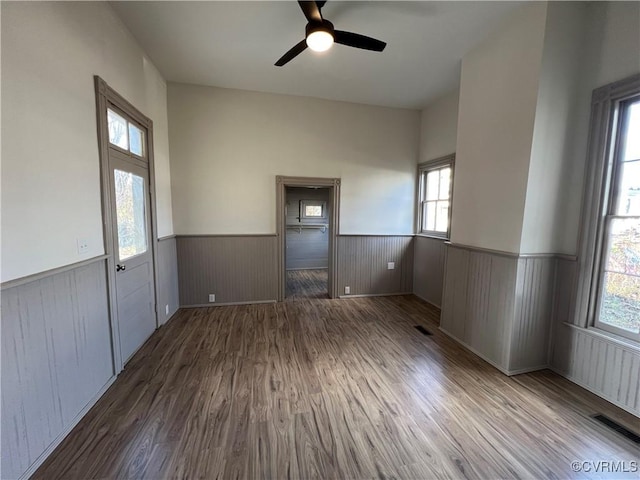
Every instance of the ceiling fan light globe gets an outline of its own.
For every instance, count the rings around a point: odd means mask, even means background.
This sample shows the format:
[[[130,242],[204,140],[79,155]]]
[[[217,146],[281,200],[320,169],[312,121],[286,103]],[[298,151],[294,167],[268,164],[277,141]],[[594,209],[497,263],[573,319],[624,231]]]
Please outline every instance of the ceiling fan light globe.
[[[328,50],[332,46],[334,42],[334,38],[328,31],[322,30],[315,30],[309,34],[306,38],[306,42],[308,47],[312,50],[318,52],[322,52]]]

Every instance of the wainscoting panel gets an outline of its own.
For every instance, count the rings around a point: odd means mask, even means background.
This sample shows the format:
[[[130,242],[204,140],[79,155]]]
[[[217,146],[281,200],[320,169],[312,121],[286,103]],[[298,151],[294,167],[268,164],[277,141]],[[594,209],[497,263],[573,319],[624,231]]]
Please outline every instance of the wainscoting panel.
[[[463,249],[451,248],[447,248],[443,297],[443,302],[441,314],[441,329],[457,339],[463,341],[466,337],[465,330],[467,314],[467,293],[469,258],[469,251]]]
[[[587,329],[567,324],[560,324],[556,328],[552,360],[553,369],[570,380],[628,411],[640,417],[640,351],[597,332],[591,329]]]
[[[441,329],[508,375],[544,368],[548,365],[549,343],[554,300],[555,258],[551,256],[520,257],[516,255],[448,244],[446,259]]]
[[[556,266],[556,259],[552,257],[519,258],[516,294],[516,310],[512,333],[509,369],[513,371],[518,371],[537,367],[543,368],[548,365],[548,356],[552,319]]]
[[[413,274],[413,236],[360,236],[340,235],[338,239],[338,282],[340,295],[344,296],[345,286],[350,286],[350,295],[376,295],[412,292]],[[387,268],[388,262],[395,262],[395,269],[391,270]]]
[[[264,235],[246,236],[177,236],[177,250],[180,306],[207,305],[209,294],[216,294],[216,304],[273,301],[277,298],[277,237]]]
[[[640,350],[615,339],[595,329],[584,328],[587,319],[578,319],[583,325],[573,325],[577,283],[578,261],[562,258],[557,258],[556,282],[554,306],[552,348],[550,363],[552,368],[561,375],[628,411],[640,417]]]
[[[444,278],[444,270],[446,250],[445,240],[421,236],[414,237],[414,262],[413,293],[424,300],[441,308]]]
[[[62,434],[70,428],[83,410],[110,380],[114,374],[111,346],[105,260],[101,259],[78,267],[39,276],[37,280],[2,288],[2,320],[1,324],[2,348],[2,466],[2,478],[17,478],[24,474]]]
[[[556,261],[555,294],[553,315],[555,324],[557,325],[564,322],[573,323],[575,319],[575,308],[577,285],[578,262],[575,260],[571,260],[560,256]]]
[[[179,308],[179,294],[176,238],[172,236],[160,239],[158,243],[158,283],[157,290],[158,316],[160,325],[164,324]],[[166,311],[167,304],[169,308],[168,314]]]

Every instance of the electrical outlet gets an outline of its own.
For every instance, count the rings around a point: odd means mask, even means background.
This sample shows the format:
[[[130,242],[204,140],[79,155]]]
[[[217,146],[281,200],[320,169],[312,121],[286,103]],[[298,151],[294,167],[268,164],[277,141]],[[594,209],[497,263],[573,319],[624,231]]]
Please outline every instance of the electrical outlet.
[[[215,294],[209,294],[209,302],[212,303],[216,301],[215,298]]]
[[[345,286],[344,291],[345,294],[350,294],[350,286]]]
[[[395,269],[395,262],[388,262],[387,267],[388,270],[392,270]]]
[[[83,254],[87,253],[89,249],[88,242],[86,239],[77,239],[77,253],[79,254]]]
[[[169,315],[169,306],[168,303],[165,307],[165,315]]]

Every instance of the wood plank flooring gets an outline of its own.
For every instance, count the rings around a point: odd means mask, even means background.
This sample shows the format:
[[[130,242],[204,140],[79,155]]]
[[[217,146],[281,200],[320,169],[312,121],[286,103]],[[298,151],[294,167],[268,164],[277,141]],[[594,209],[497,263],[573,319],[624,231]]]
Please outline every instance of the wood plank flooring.
[[[290,270],[286,272],[287,277],[286,288],[286,299],[289,301],[303,299],[328,299],[328,269],[306,269],[304,270]]]
[[[636,445],[588,417],[598,411],[632,425],[637,419],[549,371],[508,378],[437,330],[439,311],[413,296],[333,300],[315,299],[270,304],[191,309],[183,310],[144,345],[110,389],[35,474],[35,479],[142,478],[250,478],[467,478],[471,479],[599,477],[593,472],[572,472],[571,461],[637,461],[640,453]],[[427,337],[413,327],[419,323],[434,334]],[[638,478],[636,473],[617,474],[617,478]]]

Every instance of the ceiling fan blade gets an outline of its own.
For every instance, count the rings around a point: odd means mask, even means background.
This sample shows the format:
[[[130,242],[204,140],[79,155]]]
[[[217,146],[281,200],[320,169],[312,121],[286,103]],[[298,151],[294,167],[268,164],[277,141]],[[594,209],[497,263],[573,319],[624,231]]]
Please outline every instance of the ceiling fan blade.
[[[381,52],[386,47],[386,43],[376,39],[362,35],[350,32],[335,30],[334,35],[334,41],[337,43],[352,47]]]
[[[282,56],[274,65],[280,67],[284,65],[293,59],[307,48],[306,39],[304,39],[297,44]]]
[[[299,4],[308,22],[315,22],[317,23],[322,22],[323,19],[319,7],[315,1],[298,1]]]
[[[322,9],[324,5],[325,5],[327,0],[316,0],[315,4],[316,3],[319,9]]]

